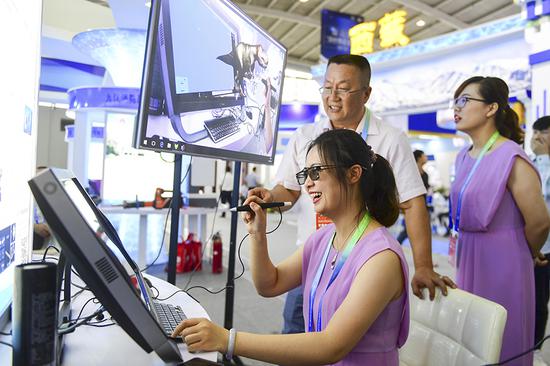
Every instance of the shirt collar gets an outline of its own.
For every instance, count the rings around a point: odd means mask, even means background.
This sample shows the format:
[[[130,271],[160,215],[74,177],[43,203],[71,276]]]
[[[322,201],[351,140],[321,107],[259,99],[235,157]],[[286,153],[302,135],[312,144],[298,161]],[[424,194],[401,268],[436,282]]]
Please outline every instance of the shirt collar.
[[[370,116],[371,115],[368,128],[367,135],[379,135],[379,128],[378,124],[380,119],[371,112]],[[333,128],[332,124],[327,115],[322,121],[321,126],[323,131],[332,130]],[[365,106],[365,112],[362,119],[357,127],[356,131],[361,135],[363,128],[368,109]]]

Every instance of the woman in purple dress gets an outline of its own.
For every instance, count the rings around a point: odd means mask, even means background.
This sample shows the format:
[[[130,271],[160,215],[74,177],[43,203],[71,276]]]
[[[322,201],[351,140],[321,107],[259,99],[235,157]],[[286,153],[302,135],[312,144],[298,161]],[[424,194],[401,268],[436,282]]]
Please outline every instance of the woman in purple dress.
[[[454,116],[457,130],[467,133],[474,143],[460,152],[456,159],[456,176],[451,189],[452,225],[459,230],[456,248],[457,287],[503,305],[508,312],[501,352],[501,362],[534,347],[534,314],[535,308],[533,264],[543,264],[538,258],[544,258],[539,251],[546,239],[550,225],[550,218],[543,199],[540,180],[536,171],[520,145],[523,141],[523,131],[519,128],[518,117],[508,104],[508,86],[500,78],[479,76],[468,79],[459,86],[454,95]],[[532,352],[506,365],[533,365]]]
[[[299,184],[305,185],[317,212],[331,218],[333,222],[313,234],[302,248],[278,265],[274,265],[269,257],[266,234],[266,214],[255,202],[260,202],[258,197],[249,197],[246,201],[254,212],[243,214],[251,239],[251,262],[252,276],[258,292],[263,296],[271,297],[280,295],[301,284],[304,286],[304,317],[308,332],[300,334],[260,335],[226,330],[204,319],[189,319],[182,322],[174,332],[183,337],[190,350],[215,350],[225,353],[227,358],[238,355],[278,364],[321,365],[328,364],[357,366],[368,365],[382,365],[397,366],[399,362],[397,348],[404,344],[408,334],[409,320],[407,265],[401,247],[386,228],[394,223],[398,216],[398,202],[395,180],[388,162],[374,153],[357,132],[344,129],[335,129],[321,134],[311,145],[307,154],[306,167],[296,175]]]

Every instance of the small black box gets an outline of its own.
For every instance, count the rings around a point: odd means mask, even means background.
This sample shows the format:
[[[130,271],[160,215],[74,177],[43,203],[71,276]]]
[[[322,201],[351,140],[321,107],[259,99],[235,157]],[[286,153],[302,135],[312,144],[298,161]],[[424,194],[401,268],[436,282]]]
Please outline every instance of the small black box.
[[[57,319],[58,308],[57,289],[57,265],[53,263],[41,262],[43,263],[34,263],[22,264],[15,267],[15,280],[13,302],[12,332],[13,350],[13,366],[56,365]]]

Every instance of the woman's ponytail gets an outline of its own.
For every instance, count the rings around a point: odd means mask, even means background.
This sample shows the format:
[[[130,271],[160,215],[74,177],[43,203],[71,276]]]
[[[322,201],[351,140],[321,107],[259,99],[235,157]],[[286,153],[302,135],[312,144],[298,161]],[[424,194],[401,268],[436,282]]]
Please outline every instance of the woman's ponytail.
[[[395,179],[390,164],[381,155],[374,154],[375,158],[371,166],[364,171],[361,181],[361,188],[368,211],[378,222],[387,227],[393,225],[399,216],[399,203],[397,189]]]

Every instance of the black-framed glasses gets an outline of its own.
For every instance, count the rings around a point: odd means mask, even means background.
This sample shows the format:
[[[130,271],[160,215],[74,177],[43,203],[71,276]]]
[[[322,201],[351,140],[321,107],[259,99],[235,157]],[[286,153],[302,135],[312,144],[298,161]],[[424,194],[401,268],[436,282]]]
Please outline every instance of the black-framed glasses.
[[[296,178],[299,185],[303,185],[307,179],[308,175],[309,176],[311,180],[315,181],[319,179],[320,175],[320,171],[328,169],[334,168],[338,167],[335,165],[315,165],[313,166],[304,168],[300,172],[296,173]]]
[[[468,96],[460,96],[450,102],[450,108],[464,108],[467,103],[471,100],[476,101],[487,103],[487,101],[482,99],[470,97]]]
[[[365,87],[358,89],[354,90],[339,88],[333,89],[335,88],[329,87],[320,87],[319,90],[320,94],[323,95],[328,96],[333,94],[333,92],[339,97],[345,97],[351,94],[359,92],[365,90]]]

